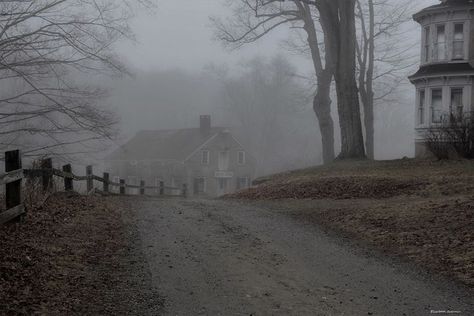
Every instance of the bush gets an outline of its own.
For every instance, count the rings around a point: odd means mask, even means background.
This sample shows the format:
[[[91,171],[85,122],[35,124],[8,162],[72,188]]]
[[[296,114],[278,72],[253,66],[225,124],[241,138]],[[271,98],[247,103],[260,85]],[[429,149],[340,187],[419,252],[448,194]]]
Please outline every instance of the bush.
[[[428,129],[426,137],[426,142],[428,150],[434,154],[439,159],[448,159],[454,156],[469,159],[474,159],[474,126],[473,115],[467,114],[465,113],[460,116],[456,116],[452,114],[443,117],[441,123]]]

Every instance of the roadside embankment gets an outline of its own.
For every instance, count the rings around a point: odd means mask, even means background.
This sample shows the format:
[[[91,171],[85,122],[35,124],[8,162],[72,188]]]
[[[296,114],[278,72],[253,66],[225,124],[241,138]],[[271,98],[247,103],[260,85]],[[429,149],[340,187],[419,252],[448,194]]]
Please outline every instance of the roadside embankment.
[[[56,194],[49,198],[43,205],[30,209],[24,222],[0,227],[0,315],[30,315],[34,314],[49,315],[136,315],[157,314],[162,303],[152,286],[144,260],[137,245],[139,238],[133,227],[133,219],[129,218],[123,203],[119,203],[115,198],[85,197],[74,194]]]
[[[297,218],[317,224],[367,243],[387,253],[405,258],[430,270],[455,279],[469,286],[474,286],[474,163],[467,161],[429,161],[403,159],[405,160],[378,162],[342,162],[327,166],[302,170],[280,174],[258,180],[256,187],[229,196],[226,198],[272,201],[276,200],[289,206]]]

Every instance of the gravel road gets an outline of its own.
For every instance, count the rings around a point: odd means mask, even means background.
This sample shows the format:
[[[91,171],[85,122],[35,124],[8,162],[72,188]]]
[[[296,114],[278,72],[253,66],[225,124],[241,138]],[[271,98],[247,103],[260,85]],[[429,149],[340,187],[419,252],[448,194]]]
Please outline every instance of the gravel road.
[[[286,214],[284,209],[235,201],[205,200],[151,199],[135,204],[143,244],[154,282],[165,299],[165,315],[393,315],[422,315],[456,313],[462,315],[474,315],[474,299],[470,291],[459,288],[452,284],[431,278],[408,265],[370,254],[343,240],[327,234],[317,227],[299,222]]]

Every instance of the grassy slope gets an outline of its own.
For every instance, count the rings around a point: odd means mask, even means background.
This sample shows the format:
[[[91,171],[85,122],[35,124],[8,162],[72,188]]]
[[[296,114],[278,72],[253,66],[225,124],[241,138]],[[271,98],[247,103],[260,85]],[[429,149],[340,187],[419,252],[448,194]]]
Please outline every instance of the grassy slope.
[[[0,315],[125,315],[141,315],[149,313],[148,309],[157,310],[161,307],[161,300],[149,282],[148,270],[140,259],[143,254],[136,252],[138,239],[133,228],[133,219],[128,219],[126,210],[120,200],[59,194],[52,197],[41,207],[30,209],[25,222],[0,227]]]
[[[380,249],[409,259],[429,269],[454,278],[470,286],[474,285],[474,163],[466,161],[456,161],[444,162],[409,160],[403,160],[379,162],[342,162],[331,165],[285,173],[258,180],[259,186],[230,196],[232,198],[263,200],[285,200],[295,211],[295,216],[317,223],[352,236],[360,240],[367,241]]]

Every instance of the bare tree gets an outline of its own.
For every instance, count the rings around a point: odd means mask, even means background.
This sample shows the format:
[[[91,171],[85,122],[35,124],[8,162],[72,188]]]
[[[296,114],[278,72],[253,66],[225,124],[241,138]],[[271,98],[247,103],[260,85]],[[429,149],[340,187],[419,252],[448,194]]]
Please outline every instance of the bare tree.
[[[330,93],[335,67],[334,55],[328,50],[324,50],[324,45],[319,39],[320,34],[317,29],[315,20],[318,13],[314,6],[304,1],[294,0],[283,2],[279,0],[270,0],[266,1],[256,0],[239,0],[228,3],[234,10],[234,18],[225,22],[218,18],[212,18],[216,31],[216,37],[223,42],[228,44],[235,48],[256,41],[265,36],[273,30],[283,25],[290,27],[303,29],[307,37],[307,41],[317,79],[317,88],[313,103],[313,108],[319,123],[322,141],[323,162],[328,163],[333,161],[335,157],[334,142],[334,124],[331,115],[331,102]]]
[[[336,56],[335,61],[335,71],[334,75],[335,79],[338,102],[339,123],[341,130],[341,151],[338,157],[340,159],[358,159],[366,157],[363,137],[358,89],[356,79],[356,34],[355,11],[355,0],[323,0],[315,1],[305,0],[306,3],[312,3],[318,9],[320,16],[320,21],[325,37],[325,48],[331,55]]]
[[[236,19],[226,24],[217,19],[213,20],[217,30],[217,37],[222,41],[239,46],[259,39],[281,25],[290,24],[294,27],[303,28],[307,34],[308,41],[318,82],[318,89],[315,99],[315,112],[319,120],[323,144],[324,162],[329,162],[334,155],[334,136],[333,124],[330,112],[330,84],[334,75],[338,99],[339,122],[341,130],[341,152],[338,157],[342,159],[351,158],[365,158],[365,152],[360,114],[360,108],[357,85],[355,78],[356,64],[355,60],[356,40],[355,15],[355,0],[343,1],[313,0],[296,0],[284,2],[277,0],[259,1],[241,0],[235,10]],[[324,46],[325,56],[323,60],[315,22],[317,14],[324,36]]]
[[[413,7],[413,1],[365,0],[357,0],[356,16],[358,23],[358,41],[357,50],[358,72],[358,83],[360,98],[364,111],[364,117],[365,135],[367,155],[370,159],[374,159],[374,106],[376,101],[385,99],[392,94],[406,77],[405,71],[413,65],[414,59],[409,55],[409,45],[400,44],[404,42],[410,44],[402,27],[407,22],[411,20],[410,12]],[[379,83],[376,88],[374,86]]]
[[[100,82],[100,76],[119,75],[127,71],[113,53],[113,44],[122,38],[132,38],[131,31],[127,23],[136,4],[127,0],[39,0],[37,1],[16,1],[0,3],[0,81],[4,88],[0,93],[0,140],[4,146],[25,144],[25,135],[34,135],[33,145],[25,150],[31,154],[67,145],[78,144],[93,139],[112,137],[115,130],[114,126],[117,120],[111,112],[97,104],[107,94],[94,83]],[[151,5],[151,2],[139,1],[141,5]],[[91,75],[99,76],[94,80]]]

